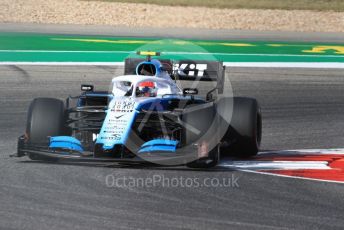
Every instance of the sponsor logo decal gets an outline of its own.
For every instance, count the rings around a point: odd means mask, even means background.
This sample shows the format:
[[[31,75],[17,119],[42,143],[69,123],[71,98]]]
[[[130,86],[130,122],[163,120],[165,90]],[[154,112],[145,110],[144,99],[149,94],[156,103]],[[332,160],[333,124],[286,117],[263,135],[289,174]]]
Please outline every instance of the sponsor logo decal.
[[[118,116],[114,116],[116,120],[117,119],[118,119],[124,116],[124,114]]]

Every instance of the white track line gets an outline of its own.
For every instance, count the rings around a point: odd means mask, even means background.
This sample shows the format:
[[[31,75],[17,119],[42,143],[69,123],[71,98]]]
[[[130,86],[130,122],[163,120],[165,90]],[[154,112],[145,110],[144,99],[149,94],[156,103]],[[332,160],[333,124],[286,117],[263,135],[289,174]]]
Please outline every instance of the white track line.
[[[275,169],[284,170],[288,170],[309,169],[331,169],[328,165],[328,161],[258,161],[260,160],[256,161],[252,160],[254,161],[224,161],[219,164],[220,167],[227,167],[237,169],[258,170],[277,170]]]
[[[327,180],[323,179],[319,179],[303,177],[293,176],[278,174],[271,173],[267,172],[263,172],[250,170],[243,170],[239,169],[238,171],[240,171],[252,173],[266,175],[278,177],[289,178],[305,180],[321,182],[335,183],[338,184],[344,184],[344,182],[343,181]]]
[[[344,148],[337,148],[335,149],[304,149],[286,150],[273,151],[259,152],[258,154],[259,156],[264,155],[278,154],[279,156],[288,155],[296,155],[301,156],[314,154],[317,155],[344,155]]]
[[[256,67],[277,68],[303,68],[322,69],[344,69],[344,63],[336,62],[224,62],[224,65],[231,67]]]
[[[336,62],[224,62],[224,65],[228,67],[253,67],[276,68],[302,68],[323,69],[344,69],[344,63]],[[122,66],[125,64],[122,62],[24,62],[17,62],[8,61],[4,62],[0,62],[0,65],[32,65],[61,66]]]
[[[41,65],[50,66],[124,66],[124,62],[14,62],[8,61],[10,62],[0,62],[0,65],[30,65],[37,66]]]

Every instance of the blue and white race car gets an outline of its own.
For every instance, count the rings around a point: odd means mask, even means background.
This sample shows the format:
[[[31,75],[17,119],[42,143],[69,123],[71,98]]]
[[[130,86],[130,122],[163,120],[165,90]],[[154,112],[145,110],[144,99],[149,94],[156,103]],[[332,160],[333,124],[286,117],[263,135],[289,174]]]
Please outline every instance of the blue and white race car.
[[[65,102],[54,98],[37,98],[32,101],[29,108],[25,134],[19,137],[16,157],[28,156],[32,160],[68,160],[107,162],[115,162],[126,164],[184,165],[195,168],[207,168],[215,166],[219,161],[221,155],[233,154],[240,157],[249,157],[257,154],[261,141],[262,123],[259,105],[255,99],[249,98],[223,96],[225,91],[224,84],[225,68],[221,62],[213,61],[185,60],[174,62],[170,60],[154,59],[150,57],[159,53],[146,52],[147,58],[129,58],[125,60],[124,75],[113,78],[110,92],[94,91],[93,85],[81,85],[82,92],[79,96],[67,98]],[[215,86],[207,90],[204,96],[198,95],[199,89],[194,86],[205,81],[212,81]],[[193,87],[183,88],[177,83],[181,81],[191,82]]]

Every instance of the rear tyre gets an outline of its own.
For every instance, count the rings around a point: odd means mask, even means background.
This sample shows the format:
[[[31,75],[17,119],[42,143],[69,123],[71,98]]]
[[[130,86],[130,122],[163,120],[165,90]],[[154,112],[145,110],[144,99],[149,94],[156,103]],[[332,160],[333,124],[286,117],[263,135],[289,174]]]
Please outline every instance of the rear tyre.
[[[43,146],[48,146],[50,136],[59,136],[64,134],[65,128],[65,114],[64,103],[60,100],[52,98],[35,98],[30,105],[28,113],[26,132],[28,136],[28,143],[32,145]],[[35,160],[52,160],[46,157],[42,157],[36,154],[28,154],[29,158]]]
[[[262,121],[260,109],[258,103],[255,99],[249,98],[245,98],[235,97],[231,103],[233,103],[233,112],[231,121],[227,131],[222,140],[223,144],[220,149],[221,155],[229,155],[241,157],[250,157],[255,156],[258,152],[260,146],[262,133]],[[225,100],[219,103],[226,103],[226,98]]]

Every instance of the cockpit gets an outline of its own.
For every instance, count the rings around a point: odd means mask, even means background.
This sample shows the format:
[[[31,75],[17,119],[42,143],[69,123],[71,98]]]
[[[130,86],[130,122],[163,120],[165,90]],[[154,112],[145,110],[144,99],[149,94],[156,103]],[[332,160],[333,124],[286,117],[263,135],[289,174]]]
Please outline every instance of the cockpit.
[[[180,90],[174,86],[172,82],[160,78],[147,76],[128,75],[119,77],[113,79],[112,84],[112,92],[115,97],[121,96],[134,97],[155,97],[164,95],[169,94],[183,94]]]

